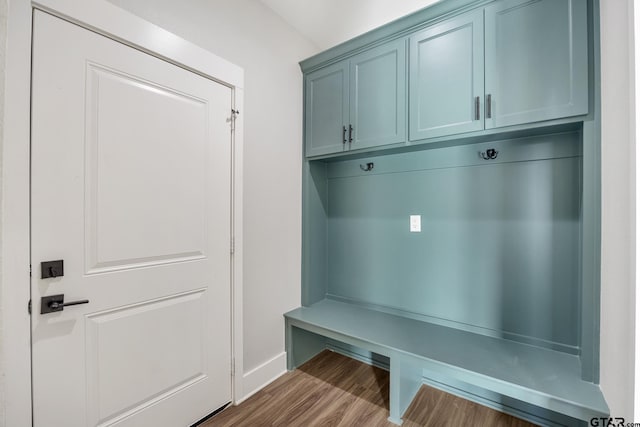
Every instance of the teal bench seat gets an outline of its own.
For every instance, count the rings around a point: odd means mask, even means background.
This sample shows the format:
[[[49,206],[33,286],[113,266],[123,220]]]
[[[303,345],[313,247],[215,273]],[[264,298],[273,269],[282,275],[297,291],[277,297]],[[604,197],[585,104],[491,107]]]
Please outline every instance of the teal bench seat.
[[[390,358],[390,421],[401,425],[402,417],[421,385],[424,372],[436,372],[439,376],[464,383],[577,419],[587,421],[594,417],[608,417],[609,411],[599,386],[581,379],[580,361],[578,356],[503,339],[486,336],[386,313],[356,305],[326,299],[307,307],[300,307],[285,314],[288,370],[292,370],[326,348],[326,337]]]

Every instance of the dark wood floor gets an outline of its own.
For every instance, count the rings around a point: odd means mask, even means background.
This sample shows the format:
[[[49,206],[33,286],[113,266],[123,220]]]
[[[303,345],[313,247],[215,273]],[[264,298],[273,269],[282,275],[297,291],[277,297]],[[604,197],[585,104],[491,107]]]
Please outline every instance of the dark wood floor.
[[[225,426],[366,426],[395,426],[388,421],[389,374],[385,371],[329,351],[325,351],[293,372],[287,373],[238,406],[230,407],[201,425],[202,427]],[[405,414],[403,427],[430,426],[447,427],[469,426],[496,427],[528,427],[532,424],[429,387],[423,386]]]

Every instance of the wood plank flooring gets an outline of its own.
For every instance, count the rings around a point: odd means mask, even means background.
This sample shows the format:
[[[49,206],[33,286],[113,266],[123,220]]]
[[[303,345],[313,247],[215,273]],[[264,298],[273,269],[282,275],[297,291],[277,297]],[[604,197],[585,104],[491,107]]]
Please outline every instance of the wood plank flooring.
[[[370,427],[395,425],[388,421],[389,374],[384,370],[370,366],[327,350],[294,371],[287,373],[238,406],[229,408],[205,422],[200,427],[245,426],[249,427],[276,426],[363,426]],[[403,427],[431,426],[446,427],[470,426],[487,427],[529,427],[534,425],[529,423],[460,398],[423,385],[404,417]]]

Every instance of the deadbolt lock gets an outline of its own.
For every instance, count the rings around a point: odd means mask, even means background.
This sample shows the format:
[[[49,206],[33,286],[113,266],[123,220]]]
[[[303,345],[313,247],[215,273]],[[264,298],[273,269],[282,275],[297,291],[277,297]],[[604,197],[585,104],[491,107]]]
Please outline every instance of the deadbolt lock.
[[[55,261],[51,261],[41,262],[41,277],[42,279],[59,277],[64,275],[64,269],[63,260],[57,260]]]

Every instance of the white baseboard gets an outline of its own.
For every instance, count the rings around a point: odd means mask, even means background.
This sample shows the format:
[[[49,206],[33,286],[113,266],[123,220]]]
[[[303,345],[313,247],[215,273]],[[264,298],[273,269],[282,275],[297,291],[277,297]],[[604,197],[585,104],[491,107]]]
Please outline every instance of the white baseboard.
[[[287,372],[286,365],[286,352],[282,352],[273,358],[243,375],[243,390],[246,390],[242,398],[235,403],[238,404],[244,401],[282,375]]]

